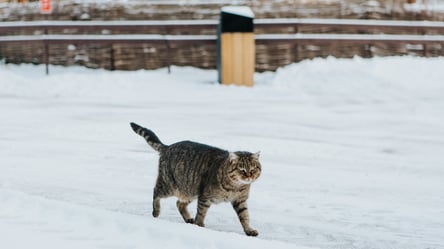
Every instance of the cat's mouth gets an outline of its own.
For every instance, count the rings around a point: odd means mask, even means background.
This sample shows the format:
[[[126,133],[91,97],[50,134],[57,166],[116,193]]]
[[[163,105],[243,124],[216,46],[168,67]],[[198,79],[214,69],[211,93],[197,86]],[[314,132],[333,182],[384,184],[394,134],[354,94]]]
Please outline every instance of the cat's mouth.
[[[242,184],[252,184],[250,183],[254,182],[254,178],[247,178],[243,179],[239,179],[239,182]]]

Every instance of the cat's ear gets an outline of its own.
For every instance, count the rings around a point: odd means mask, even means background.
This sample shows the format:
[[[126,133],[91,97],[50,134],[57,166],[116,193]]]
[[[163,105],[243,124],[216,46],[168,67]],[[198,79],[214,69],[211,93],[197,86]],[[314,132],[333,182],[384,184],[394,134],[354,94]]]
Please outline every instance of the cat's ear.
[[[258,160],[259,160],[260,155],[260,151],[256,151],[258,152],[252,154],[253,159]]]
[[[236,153],[232,152],[230,152],[229,155],[229,159],[231,162],[235,162],[239,157]]]

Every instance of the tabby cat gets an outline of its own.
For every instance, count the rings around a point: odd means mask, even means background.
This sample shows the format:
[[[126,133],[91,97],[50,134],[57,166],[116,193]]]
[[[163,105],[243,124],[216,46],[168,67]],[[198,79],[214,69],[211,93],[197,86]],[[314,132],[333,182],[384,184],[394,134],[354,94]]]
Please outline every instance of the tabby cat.
[[[155,134],[150,130],[131,122],[131,127],[138,135],[142,136],[151,147],[160,153],[158,175],[153,195],[153,216],[158,218],[160,211],[160,199],[172,196],[178,197],[176,205],[185,222],[204,226],[204,220],[209,207],[214,203],[230,202],[237,214],[244,231],[249,236],[257,236],[258,232],[250,227],[247,201],[251,184],[261,175],[261,165],[259,161],[259,152],[253,153],[241,151],[231,152],[214,147],[190,141],[184,141],[169,145],[163,144]],[[193,220],[187,209],[188,204],[196,199],[198,200],[197,213]]]

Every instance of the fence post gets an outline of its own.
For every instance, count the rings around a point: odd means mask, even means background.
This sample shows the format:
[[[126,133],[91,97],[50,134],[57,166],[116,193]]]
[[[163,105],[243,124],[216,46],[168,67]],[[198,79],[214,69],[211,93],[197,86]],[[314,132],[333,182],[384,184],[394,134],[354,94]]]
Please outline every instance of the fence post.
[[[43,42],[44,42],[45,52],[44,50],[45,56],[45,67],[46,75],[49,75],[49,45],[47,40],[45,38]],[[48,33],[48,31],[46,28],[44,31],[45,37]]]
[[[254,82],[255,60],[255,51],[254,28],[253,21],[254,15],[252,11],[249,7],[239,6],[229,6],[221,8],[221,15],[218,30],[218,37],[217,44],[218,54],[217,58],[218,74],[218,81],[223,84],[232,84],[248,86],[253,86]]]
[[[52,13],[52,5],[51,0],[40,0],[40,13],[46,15],[44,19],[47,20],[48,20],[48,16],[47,15]],[[47,40],[45,39],[44,39],[45,55],[45,59],[46,75],[49,75],[49,45]],[[44,30],[44,34],[45,36],[48,35],[48,30],[46,27]]]
[[[43,42],[45,43],[45,61],[46,75],[49,75],[49,46],[47,42],[48,41]]]
[[[112,42],[110,50],[110,70],[113,71],[115,70],[115,54],[114,45]]]
[[[167,38],[165,38],[166,51],[167,59],[166,57],[167,63],[168,74],[171,74],[171,60],[170,55],[171,57],[170,52],[170,46],[169,42]]]

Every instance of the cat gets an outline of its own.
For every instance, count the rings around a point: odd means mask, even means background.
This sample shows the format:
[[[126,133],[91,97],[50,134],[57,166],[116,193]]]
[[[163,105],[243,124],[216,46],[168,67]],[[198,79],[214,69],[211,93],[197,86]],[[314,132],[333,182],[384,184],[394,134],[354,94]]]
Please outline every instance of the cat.
[[[157,181],[153,192],[153,208],[152,215],[157,218],[160,213],[160,199],[174,196],[178,198],[176,205],[181,215],[186,223],[192,223],[204,228],[204,221],[209,207],[213,204],[224,202],[231,202],[232,206],[236,212],[246,235],[251,236],[257,236],[259,232],[249,226],[249,215],[247,207],[247,201],[251,184],[261,175],[261,165],[259,161],[259,152],[253,153],[242,151],[231,152],[207,145],[189,141],[183,141],[168,145],[163,144],[157,136],[150,130],[134,123],[130,123],[134,132],[143,137],[152,148],[160,153]],[[186,207],[196,198],[198,203],[196,216],[193,220]]]

